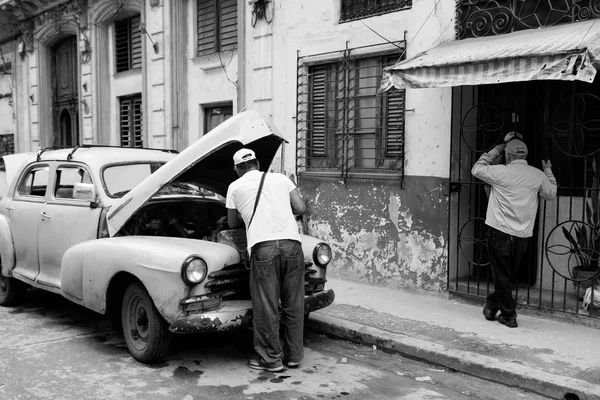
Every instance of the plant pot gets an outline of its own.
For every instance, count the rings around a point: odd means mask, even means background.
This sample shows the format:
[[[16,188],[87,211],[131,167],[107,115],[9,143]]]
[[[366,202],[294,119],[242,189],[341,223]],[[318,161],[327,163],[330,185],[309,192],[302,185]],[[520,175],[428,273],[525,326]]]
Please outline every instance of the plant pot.
[[[573,279],[575,279],[573,283],[576,290],[578,285],[580,288],[580,294],[582,297],[587,288],[591,287],[596,279],[592,279],[598,274],[598,270],[594,270],[590,271],[586,270],[580,270],[580,266],[574,266],[573,269]]]

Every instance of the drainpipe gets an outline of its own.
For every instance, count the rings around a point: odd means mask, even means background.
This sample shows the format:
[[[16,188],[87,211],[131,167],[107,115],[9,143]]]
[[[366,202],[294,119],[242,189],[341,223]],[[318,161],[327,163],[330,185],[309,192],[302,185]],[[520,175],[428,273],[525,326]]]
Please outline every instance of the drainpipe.
[[[237,91],[237,112],[239,112],[245,108],[246,104],[245,94],[246,92],[246,67],[245,69],[246,61],[246,37],[245,33],[246,21],[246,0],[238,0],[238,48],[237,52],[238,56],[238,68]]]

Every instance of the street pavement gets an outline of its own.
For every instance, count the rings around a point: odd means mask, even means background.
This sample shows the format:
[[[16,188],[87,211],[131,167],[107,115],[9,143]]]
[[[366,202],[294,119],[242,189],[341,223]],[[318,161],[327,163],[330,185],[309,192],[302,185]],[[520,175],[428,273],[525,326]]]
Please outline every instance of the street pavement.
[[[600,329],[580,323],[526,315],[518,308],[518,328],[509,328],[496,322],[483,319],[482,305],[475,305],[443,294],[370,285],[329,277],[326,287],[334,289],[336,296],[334,303],[327,308],[311,313],[308,324],[311,329],[340,338],[372,346],[382,350],[425,361],[486,379],[535,392],[553,399],[561,399],[566,392],[576,393],[582,400],[600,399]]]

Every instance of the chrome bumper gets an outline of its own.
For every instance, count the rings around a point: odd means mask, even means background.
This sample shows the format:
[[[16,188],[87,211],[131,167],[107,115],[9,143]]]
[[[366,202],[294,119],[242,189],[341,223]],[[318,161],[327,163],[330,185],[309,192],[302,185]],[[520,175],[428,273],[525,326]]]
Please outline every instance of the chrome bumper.
[[[216,310],[195,314],[186,315],[178,318],[170,325],[169,330],[175,333],[194,333],[224,331],[236,330],[251,327],[252,325],[252,304],[250,300],[238,300],[236,301],[224,301],[221,306]],[[335,295],[332,289],[328,289],[305,297],[305,314],[328,306],[334,301]]]

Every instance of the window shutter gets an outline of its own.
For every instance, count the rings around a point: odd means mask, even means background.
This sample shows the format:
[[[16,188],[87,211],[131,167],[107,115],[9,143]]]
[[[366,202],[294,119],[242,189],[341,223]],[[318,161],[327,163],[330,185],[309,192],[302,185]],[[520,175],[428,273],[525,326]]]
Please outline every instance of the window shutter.
[[[142,37],[140,27],[140,15],[115,22],[115,50],[116,72],[121,72],[133,69],[140,69],[142,66]]]
[[[143,147],[142,126],[142,101],[141,97],[137,97],[133,99],[133,114],[132,119],[133,133],[133,147]]]
[[[387,94],[387,118],[386,123],[387,129],[386,142],[386,156],[402,157],[404,149],[404,129],[405,123],[404,119],[405,101],[405,90],[394,90]]]
[[[121,99],[120,104],[120,129],[121,147],[143,147],[142,105],[142,99],[140,95]]]
[[[327,82],[326,77],[328,69],[326,65],[310,68],[310,111],[309,122],[310,130],[308,147],[310,151],[310,157],[322,157],[326,156],[326,123],[327,107],[326,94]]]
[[[131,147],[130,132],[130,117],[132,106],[132,102],[128,99],[122,99],[120,106],[120,127],[121,147]]]
[[[234,50],[237,45],[237,0],[221,0],[220,31],[220,51]]]
[[[216,22],[217,10],[216,6],[217,4],[217,0],[198,0],[197,5],[197,52],[199,56],[215,53],[217,44],[215,39],[217,39],[216,34],[217,26]]]
[[[141,69],[142,65],[142,36],[140,26],[141,21],[140,16],[130,18],[131,40],[131,69]]]
[[[129,24],[127,19],[115,22],[115,52],[116,68],[116,72],[120,72],[129,70]]]

